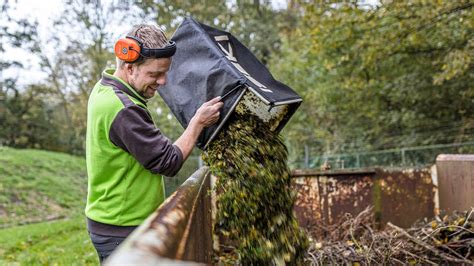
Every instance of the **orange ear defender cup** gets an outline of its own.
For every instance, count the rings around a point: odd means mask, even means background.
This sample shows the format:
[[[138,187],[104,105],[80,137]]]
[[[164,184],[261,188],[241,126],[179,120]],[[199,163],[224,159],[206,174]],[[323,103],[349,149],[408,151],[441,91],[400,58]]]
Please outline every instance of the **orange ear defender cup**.
[[[137,40],[130,38],[122,38],[117,41],[114,48],[115,55],[121,60],[122,60],[128,63],[132,63],[139,59],[140,56],[141,46]]]

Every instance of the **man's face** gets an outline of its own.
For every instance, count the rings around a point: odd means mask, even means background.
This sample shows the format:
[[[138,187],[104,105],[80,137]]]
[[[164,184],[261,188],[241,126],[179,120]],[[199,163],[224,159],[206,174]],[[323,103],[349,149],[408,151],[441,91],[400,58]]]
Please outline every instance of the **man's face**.
[[[160,85],[164,85],[166,82],[166,74],[169,69],[171,62],[171,58],[161,58],[157,59],[148,59],[142,64],[137,66],[132,64],[127,67],[128,69],[129,78],[128,80],[130,85],[142,96],[147,99],[152,98]]]

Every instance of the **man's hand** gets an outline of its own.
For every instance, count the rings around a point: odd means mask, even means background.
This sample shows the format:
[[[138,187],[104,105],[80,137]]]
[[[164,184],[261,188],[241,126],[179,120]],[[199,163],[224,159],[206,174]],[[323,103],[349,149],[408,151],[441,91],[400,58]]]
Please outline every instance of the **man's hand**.
[[[196,142],[198,137],[204,128],[209,126],[215,123],[219,120],[220,114],[220,110],[223,106],[223,102],[221,102],[221,97],[217,97],[207,102],[206,102],[198,109],[188,125],[188,126],[182,135],[178,138],[174,144],[181,150],[184,159],[187,159],[191,152]]]
[[[204,103],[196,112],[196,113],[192,119],[193,120],[197,123],[204,128],[209,126],[215,123],[219,120],[220,114],[220,110],[223,106],[223,102],[220,101],[221,97],[219,96],[215,98],[214,98],[209,101]]]

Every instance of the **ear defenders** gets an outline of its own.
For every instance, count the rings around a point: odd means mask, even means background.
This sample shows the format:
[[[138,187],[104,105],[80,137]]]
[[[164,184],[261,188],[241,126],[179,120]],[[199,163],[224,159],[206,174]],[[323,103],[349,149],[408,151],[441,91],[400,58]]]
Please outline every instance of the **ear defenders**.
[[[143,47],[143,42],[139,38],[130,36],[126,36],[126,38],[122,38],[117,41],[114,48],[115,55],[120,59],[128,63],[134,63],[146,58],[168,58],[174,55],[176,51],[176,45],[174,41],[169,41],[165,47],[161,48],[147,48]]]

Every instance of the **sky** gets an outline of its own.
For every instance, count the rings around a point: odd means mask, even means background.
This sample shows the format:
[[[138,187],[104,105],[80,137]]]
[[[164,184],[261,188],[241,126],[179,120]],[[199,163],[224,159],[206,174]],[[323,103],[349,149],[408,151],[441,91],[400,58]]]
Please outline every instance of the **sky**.
[[[50,23],[50,19],[51,17],[59,15],[63,7],[63,2],[60,0],[46,0],[38,1],[18,0],[16,1],[10,1],[14,8],[15,6],[14,14],[20,17],[30,17],[38,19],[40,24],[46,26]]]
[[[63,4],[61,0],[52,0],[34,1],[20,0],[18,1],[8,1],[12,8],[9,12],[15,17],[20,18],[28,18],[35,19],[39,22],[38,31],[41,39],[46,41],[49,35],[48,30],[53,26],[51,18],[60,14]],[[7,59],[15,59],[22,62],[26,66],[27,70],[20,73],[15,68],[8,69],[2,73],[6,77],[20,77],[17,82],[20,86],[44,79],[45,75],[39,71],[39,63],[37,59],[31,56],[31,53],[10,46],[9,52],[1,56]],[[4,0],[0,0],[2,4]]]
[[[48,33],[47,29],[52,26],[51,18],[59,15],[64,5],[62,0],[43,0],[39,1],[25,0],[18,0],[9,2],[15,7],[15,14],[19,17],[29,17],[37,19],[40,25],[39,26],[41,37],[46,37],[47,33]],[[271,3],[275,9],[280,9],[286,7],[287,0],[272,0]],[[0,4],[1,3],[6,0],[0,0]]]

